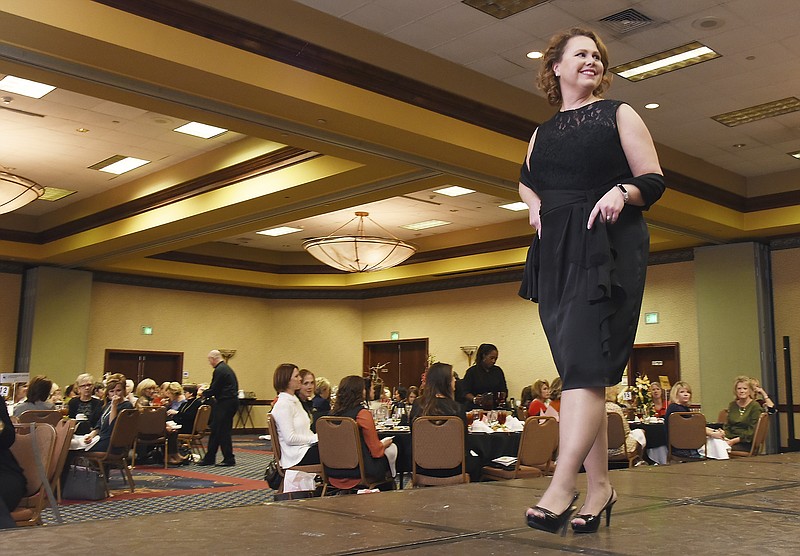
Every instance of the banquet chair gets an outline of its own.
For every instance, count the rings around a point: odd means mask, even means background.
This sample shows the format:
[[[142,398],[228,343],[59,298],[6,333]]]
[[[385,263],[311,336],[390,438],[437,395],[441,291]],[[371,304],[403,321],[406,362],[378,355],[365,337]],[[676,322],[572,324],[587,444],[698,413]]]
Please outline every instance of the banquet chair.
[[[10,450],[22,469],[27,482],[27,489],[24,496],[16,508],[12,510],[11,515],[18,526],[42,525],[41,514],[47,499],[57,519],[61,523],[61,518],[50,484],[50,479],[55,467],[54,456],[57,440],[57,435],[54,427],[46,423],[15,424],[16,439]]]
[[[135,467],[137,451],[140,445],[145,446],[161,446],[163,453],[164,469],[168,468],[166,417],[166,407],[146,406],[139,408],[138,431],[134,443],[131,467]]]
[[[193,453],[196,451],[200,457],[204,457],[206,452],[205,446],[202,441],[206,437],[211,410],[211,405],[202,405],[198,408],[191,433],[183,433],[178,435],[178,439],[183,445],[188,447]]]
[[[412,431],[412,486],[433,486],[468,483],[470,481],[466,467],[464,422],[458,416],[421,416],[414,421]],[[441,477],[424,474],[417,468],[422,468],[426,470],[448,470],[460,468],[460,472],[452,476]]]
[[[534,416],[526,419],[520,439],[520,443],[515,464],[513,469],[484,466],[482,470],[482,479],[501,480],[538,477],[544,474],[550,474],[554,471],[553,462],[553,457],[558,445],[559,436],[558,421],[553,417],[540,417]]]
[[[273,454],[273,458],[278,462],[279,473],[282,478],[281,485],[277,491],[279,494],[283,493],[283,479],[286,470],[303,472],[312,473],[316,475],[321,475],[323,470],[321,464],[305,465],[295,465],[285,469],[280,465],[281,453],[280,444],[276,424],[269,414],[267,419]]]
[[[697,450],[702,446],[705,450],[707,441],[706,430],[706,419],[702,413],[694,412],[676,412],[669,415],[668,424],[668,438],[669,462],[676,461],[685,462],[706,460],[706,456],[692,457],[678,454],[674,450]]]
[[[734,445],[730,453],[730,457],[752,457],[760,454],[763,448],[769,426],[769,416],[766,412],[761,414],[755,428],[751,448],[749,451],[741,451],[735,450],[736,445]]]
[[[129,453],[133,448],[137,435],[140,412],[135,409],[126,409],[118,413],[115,420],[107,452],[86,452],[87,461],[99,470],[103,478],[107,496],[110,495],[107,478],[107,467],[118,467],[129,486],[130,492],[134,492],[134,483],[128,459]]]
[[[617,455],[609,455],[608,459],[610,463],[627,461],[628,468],[634,467],[634,463],[641,455],[635,451],[632,452],[628,451],[625,432],[622,417],[617,413],[608,411],[607,415],[608,421],[607,425],[608,443],[609,448],[622,447],[623,452]]]
[[[71,441],[79,422],[73,419],[65,420],[61,420],[55,427],[57,438],[53,456],[54,462],[54,468],[50,474],[49,478],[51,486],[56,494],[56,498],[59,503],[62,501],[62,494],[61,475],[69,453]]]
[[[40,422],[49,424],[54,427],[64,418],[59,410],[26,410],[18,418],[18,423],[25,423]]]
[[[723,424],[727,423],[728,415],[728,409],[723,409],[719,412],[717,422]]]
[[[318,419],[316,427],[319,443],[319,450],[323,483],[322,497],[326,495],[330,478],[358,478],[359,482],[357,486],[372,489],[380,485],[393,482],[393,478],[379,477],[370,477],[366,475],[363,457],[361,436],[357,422],[353,418],[334,416],[325,416]]]

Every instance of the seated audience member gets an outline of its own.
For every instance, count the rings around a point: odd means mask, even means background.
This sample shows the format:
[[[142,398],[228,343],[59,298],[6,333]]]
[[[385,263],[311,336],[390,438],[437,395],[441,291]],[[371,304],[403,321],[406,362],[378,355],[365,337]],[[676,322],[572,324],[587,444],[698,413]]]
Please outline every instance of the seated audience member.
[[[0,529],[13,528],[17,525],[9,513],[16,508],[26,491],[26,479],[21,468],[10,450],[15,441],[15,429],[8,413],[7,405],[3,399],[0,409]]]
[[[426,384],[422,394],[412,406],[409,419],[409,423],[413,432],[414,420],[423,416],[457,416],[463,421],[465,440],[465,455],[467,470],[472,482],[480,479],[481,468],[479,459],[471,455],[467,447],[467,431],[466,414],[463,408],[454,398],[455,380],[451,364],[436,362],[427,371]],[[418,467],[418,471],[424,475],[438,477],[447,477],[457,475],[463,471],[459,468],[444,470],[429,470]]]
[[[64,400],[68,402],[68,401],[77,396],[77,391],[74,383],[67,385],[64,392]]]
[[[167,408],[167,414],[170,415],[170,410],[177,411],[186,399],[184,396],[184,390],[180,383],[176,382],[169,382],[166,387],[162,405]]]
[[[640,430],[631,430],[620,405],[616,401],[619,394],[619,386],[614,386],[605,388],[606,403],[605,404],[607,413],[615,413],[622,417],[623,428],[625,433],[625,447],[621,446],[608,446],[608,453],[609,457],[615,457],[625,453],[626,447],[628,453],[635,453],[640,456],[646,443],[644,431]]]
[[[547,409],[547,405],[549,401],[550,389],[549,383],[545,380],[537,380],[531,387],[531,393],[533,399],[528,406],[527,414],[529,417],[543,415]]]
[[[27,398],[16,405],[13,412],[14,416],[18,417],[24,412],[30,410],[53,410],[55,407],[53,403],[48,401],[53,383],[44,376],[39,375],[34,377],[29,383],[27,393]]]
[[[753,388],[755,395],[760,396],[755,400],[762,406],[762,410],[771,415],[775,414],[778,411],[773,400],[769,396],[761,386],[759,380],[755,378],[751,378]]]
[[[755,391],[751,377],[740,376],[735,379],[734,387],[735,399],[729,404],[727,421],[724,425],[724,432],[727,443],[738,451],[750,451],[756,425],[762,412],[762,407],[755,399]]]
[[[171,408],[167,410],[167,418],[181,426],[180,434],[192,434],[193,428],[197,412],[202,404],[202,399],[197,397],[197,385],[191,384],[183,384],[184,400],[177,410]]]
[[[63,393],[60,387],[57,383],[53,382],[48,400],[56,406],[60,406],[64,401]]]
[[[102,401],[94,397],[92,394],[94,390],[94,379],[90,374],[82,373],[76,378],[74,390],[77,392],[77,396],[70,399],[68,403],[68,414],[69,418],[78,420],[76,434],[87,434],[98,425],[102,412]]]
[[[560,377],[556,377],[550,386],[550,402],[544,414],[546,416],[551,416],[558,420],[559,416],[560,405],[562,390],[562,382]]]
[[[277,367],[273,376],[273,385],[278,395],[270,414],[277,430],[278,439],[273,438],[272,442],[279,442],[281,453],[280,465],[285,470],[296,465],[311,465],[320,463],[317,435],[311,431],[311,421],[308,414],[303,408],[296,394],[301,385],[298,366],[285,362]],[[283,488],[284,492],[314,489],[314,476],[306,477],[310,474],[286,471]]]
[[[659,382],[651,382],[649,389],[653,403],[654,417],[662,418],[665,416],[668,405],[664,391]]]
[[[314,373],[307,369],[301,369],[299,372],[301,383],[300,387],[297,391],[296,394],[304,410],[308,413],[309,417],[313,419],[313,403],[314,391],[316,384],[316,379]],[[313,421],[312,423],[312,431],[313,429]]]
[[[83,439],[88,445],[94,437],[99,436],[99,440],[88,450],[95,452],[103,452],[107,451],[117,415],[122,411],[126,409],[133,409],[133,405],[127,400],[126,384],[126,380],[124,376],[120,374],[113,374],[108,377],[106,385],[106,398],[104,402],[103,410],[97,427],[96,427]]]
[[[418,396],[418,390],[416,387],[412,386],[413,387],[409,387],[409,391],[406,399],[407,401],[406,405],[409,407],[413,406]]]
[[[28,383],[26,382],[16,382],[14,390],[14,405],[24,401],[27,395]]]
[[[105,383],[101,381],[96,381],[93,387],[93,391],[92,396],[102,400],[105,398]]]
[[[331,408],[331,404],[330,400],[331,396],[331,383],[327,378],[323,377],[316,378],[315,391],[315,395],[312,401],[312,407],[315,412],[328,414]]]
[[[399,407],[403,408],[407,405],[408,390],[405,386],[398,386],[395,391],[392,404],[393,408]]]
[[[134,392],[135,390],[135,385],[133,380],[127,378],[125,385],[125,391],[127,392],[126,396],[127,400],[132,406],[137,407],[138,399]],[[108,379],[106,377],[106,382]]]
[[[137,400],[135,404],[136,408],[146,407],[156,405],[155,400],[159,388],[155,381],[149,378],[145,378],[136,386],[136,392]]]
[[[672,413],[679,412],[691,412],[690,406],[692,394],[691,386],[686,381],[678,381],[672,387],[670,391],[670,402],[664,416],[667,438],[669,438],[669,417]],[[687,457],[698,458],[702,456],[697,449],[684,450],[686,449],[673,449],[672,452],[681,457]],[[706,427],[706,436],[710,439],[724,440],[725,435],[723,430],[717,430]]]
[[[358,376],[346,376],[340,383],[337,390],[337,397],[330,414],[332,416],[350,417],[358,423],[361,440],[362,455],[366,477],[380,479],[395,476],[395,463],[397,455],[397,447],[393,445],[390,438],[379,440],[371,412],[364,405],[366,394],[365,380]],[[331,485],[341,490],[353,489],[359,482],[360,478],[359,470],[353,472],[345,471],[334,471],[328,475]]]

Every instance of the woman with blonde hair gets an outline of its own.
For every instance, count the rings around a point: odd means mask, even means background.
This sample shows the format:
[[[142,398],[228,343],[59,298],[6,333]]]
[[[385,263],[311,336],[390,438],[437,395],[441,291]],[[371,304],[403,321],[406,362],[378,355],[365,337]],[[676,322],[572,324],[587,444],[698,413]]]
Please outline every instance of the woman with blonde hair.
[[[762,412],[761,406],[755,399],[755,390],[751,378],[743,375],[736,377],[734,384],[735,399],[729,404],[727,421],[724,426],[725,437],[729,446],[736,446],[737,451],[750,451],[756,425]]]
[[[547,409],[550,396],[550,384],[545,380],[538,380],[531,386],[531,395],[534,397],[528,406],[527,412],[527,416],[538,416],[544,414]]]
[[[94,388],[94,377],[86,373],[78,375],[75,381],[75,389],[77,395],[69,400],[68,405],[68,414],[69,418],[78,420],[78,424],[76,430],[76,434],[87,434],[98,425],[100,418],[102,414],[103,404],[101,400],[93,396]],[[78,417],[83,415],[83,419]]]
[[[137,400],[135,404],[137,408],[150,406],[154,405],[155,398],[158,392],[158,386],[155,381],[149,378],[144,378],[136,387],[136,392]]]
[[[99,440],[88,451],[103,452],[107,450],[117,415],[122,411],[126,409],[133,409],[133,405],[127,400],[126,385],[126,380],[124,375],[116,373],[109,376],[106,382],[106,397],[104,406],[99,423],[89,434],[84,437],[84,442],[89,445],[94,437],[99,436]]]

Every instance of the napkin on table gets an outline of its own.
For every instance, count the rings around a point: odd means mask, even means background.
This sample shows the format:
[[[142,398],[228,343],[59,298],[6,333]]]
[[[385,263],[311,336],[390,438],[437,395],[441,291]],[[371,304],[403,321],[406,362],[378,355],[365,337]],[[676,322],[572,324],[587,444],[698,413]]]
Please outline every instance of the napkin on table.
[[[471,432],[476,433],[474,432],[485,433],[492,433],[494,432],[491,427],[490,427],[485,423],[481,421],[474,421],[472,425]]]
[[[517,417],[509,416],[506,419],[505,425],[508,431],[513,432],[521,432],[524,427],[524,423],[516,418]]]

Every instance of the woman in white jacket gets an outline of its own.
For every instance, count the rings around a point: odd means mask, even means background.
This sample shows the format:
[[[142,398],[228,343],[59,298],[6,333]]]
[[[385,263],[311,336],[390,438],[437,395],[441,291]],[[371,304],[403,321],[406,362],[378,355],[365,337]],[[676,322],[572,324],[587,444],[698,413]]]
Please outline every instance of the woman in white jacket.
[[[279,442],[281,453],[280,465],[284,469],[297,465],[320,464],[317,435],[311,431],[311,422],[308,414],[295,394],[301,385],[298,367],[293,364],[285,363],[278,366],[274,372],[273,383],[278,396],[270,415],[276,427],[278,438],[271,441]],[[287,471],[284,480],[284,493],[299,490],[314,490],[314,476],[306,473]]]

